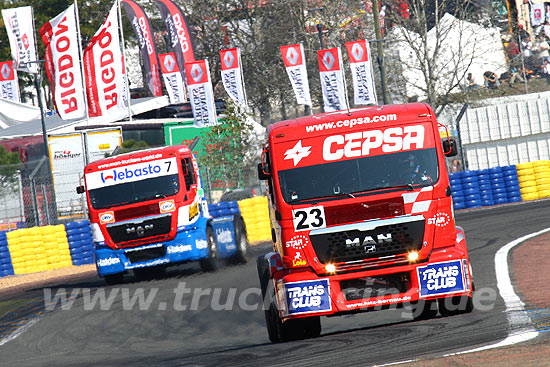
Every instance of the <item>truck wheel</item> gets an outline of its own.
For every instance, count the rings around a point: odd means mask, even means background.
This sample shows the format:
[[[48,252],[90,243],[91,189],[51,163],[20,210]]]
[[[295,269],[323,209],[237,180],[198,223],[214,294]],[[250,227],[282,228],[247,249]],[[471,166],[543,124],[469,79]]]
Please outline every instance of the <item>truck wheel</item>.
[[[437,300],[424,300],[422,299],[417,301],[412,304],[413,320],[417,321],[430,319],[436,317],[438,309],[437,308]]]
[[[243,219],[239,217],[235,217],[235,240],[237,248],[236,252],[233,258],[234,262],[238,264],[243,264],[248,262],[248,252],[249,246],[245,227]]]
[[[208,257],[200,260],[200,265],[202,270],[206,272],[212,271],[216,271],[219,267],[219,256],[218,247],[213,229],[209,225],[206,230],[206,234],[209,253],[208,251]]]
[[[468,296],[454,296],[450,297],[438,299],[439,307],[439,311],[442,316],[451,316],[460,314],[464,313],[468,313],[472,312],[474,308],[473,303],[473,298]]]
[[[123,273],[115,273],[117,274],[113,274],[105,275],[104,278],[105,282],[109,285],[114,285],[122,283],[123,279]]]

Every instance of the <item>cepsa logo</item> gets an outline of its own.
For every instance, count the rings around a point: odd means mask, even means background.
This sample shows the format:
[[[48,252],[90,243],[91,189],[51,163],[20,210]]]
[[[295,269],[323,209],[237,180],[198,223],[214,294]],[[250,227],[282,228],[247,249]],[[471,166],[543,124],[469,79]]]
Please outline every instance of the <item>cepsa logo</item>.
[[[175,211],[175,204],[174,200],[168,200],[164,201],[160,201],[159,204],[160,213],[166,213]]]
[[[423,125],[412,125],[410,126],[389,128],[384,130],[370,130],[351,133],[343,135],[333,135],[326,138],[323,144],[323,159],[326,161],[333,161],[338,160],[344,157],[351,158],[371,155],[375,151],[380,151],[384,153],[391,153],[405,150],[416,149],[420,149],[424,147],[424,139],[425,131]]]

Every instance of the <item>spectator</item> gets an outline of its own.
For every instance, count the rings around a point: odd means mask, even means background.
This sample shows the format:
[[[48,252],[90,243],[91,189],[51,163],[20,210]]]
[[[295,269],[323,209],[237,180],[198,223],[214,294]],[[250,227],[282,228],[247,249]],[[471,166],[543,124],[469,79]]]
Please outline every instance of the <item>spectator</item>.
[[[485,81],[484,82],[485,88],[492,89],[497,89],[500,85],[500,81],[499,81],[497,76],[494,72],[490,71],[486,71],[483,75]]]
[[[543,26],[542,29],[542,33],[548,38],[550,38],[550,24],[548,20],[547,20]]]
[[[545,59],[549,61],[550,63],[550,51],[549,53],[550,46],[547,41],[544,35],[542,33],[540,36],[539,46],[538,44],[539,50],[539,56],[541,60],[541,63],[543,63]]]
[[[466,79],[466,90],[468,91],[472,91],[476,90],[481,87],[474,81],[472,73],[468,73]]]
[[[541,74],[540,72],[541,77],[545,78],[548,85],[549,83],[550,85],[550,64],[548,60],[546,58],[543,62],[543,64],[541,67]]]
[[[510,70],[510,77],[509,82],[510,86],[517,81],[522,82],[524,82],[523,74],[522,69],[519,69],[515,67],[512,67]]]
[[[517,42],[512,38],[508,44],[506,48],[509,60],[512,61],[517,59],[518,55],[520,55],[520,51]]]
[[[533,44],[529,36],[522,41],[523,54],[526,65],[533,66],[533,59],[532,61],[533,51],[532,53]]]
[[[451,168],[451,172],[458,172],[462,171],[461,164],[457,159],[454,159],[452,162]]]

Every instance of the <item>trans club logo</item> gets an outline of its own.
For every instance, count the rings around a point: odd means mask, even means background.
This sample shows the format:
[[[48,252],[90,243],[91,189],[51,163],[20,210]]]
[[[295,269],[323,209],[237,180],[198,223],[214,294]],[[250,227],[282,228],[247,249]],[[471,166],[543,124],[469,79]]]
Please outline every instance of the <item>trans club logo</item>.
[[[161,172],[161,166],[157,164],[155,165],[149,164],[148,166],[140,168],[129,169],[127,168],[119,169],[115,169],[108,171],[102,171],[100,177],[103,183],[106,183],[111,180],[115,182],[124,181],[131,178],[136,177],[144,177],[150,175],[157,174]]]
[[[453,293],[464,291],[465,287],[463,276],[462,265],[461,260],[456,260],[452,261],[436,263],[417,268],[418,277],[420,286],[420,297]]]
[[[329,282],[328,279],[322,279],[318,280],[287,283],[284,284],[288,310],[288,314],[301,314],[328,311],[331,311],[331,306]]]

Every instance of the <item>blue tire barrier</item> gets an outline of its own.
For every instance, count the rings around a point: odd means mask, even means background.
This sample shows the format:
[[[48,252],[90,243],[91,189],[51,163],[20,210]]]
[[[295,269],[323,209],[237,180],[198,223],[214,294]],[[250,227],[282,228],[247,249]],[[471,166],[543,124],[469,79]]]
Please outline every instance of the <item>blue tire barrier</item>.
[[[507,192],[516,191],[520,191],[520,186],[517,184],[514,185],[506,186],[506,190]]]
[[[481,191],[485,191],[492,190],[492,186],[489,184],[482,184],[484,185],[479,185],[479,190]]]
[[[506,199],[508,197],[506,193],[496,193],[492,195],[495,200],[498,199],[502,199],[502,198]]]
[[[497,188],[492,190],[493,192],[493,194],[505,193],[504,194],[508,191],[504,188]]]
[[[480,207],[481,205],[481,201],[479,200],[470,200],[465,202],[465,207],[468,208],[473,208]]]
[[[479,194],[479,188],[469,188],[471,189],[467,189],[463,190],[463,192],[465,196],[475,194]]]
[[[465,203],[463,202],[459,202],[455,203],[453,202],[454,209],[456,210],[465,209]]]
[[[454,179],[449,179],[449,182],[451,186],[458,185],[460,185],[462,181],[460,180],[462,179],[452,178]]]
[[[492,200],[482,200],[481,203],[482,206],[491,206],[495,205],[495,202]]]
[[[480,195],[478,194],[473,194],[471,195],[466,195],[465,198],[465,202],[472,201],[480,201],[481,199]]]
[[[477,189],[479,187],[479,183],[477,182],[466,182],[462,184],[462,189],[465,190],[473,188]]]
[[[502,167],[492,167],[494,168],[489,168],[489,173],[493,174],[494,173],[502,173]]]
[[[491,195],[481,195],[480,198],[483,201],[493,200],[495,198]]]
[[[512,203],[513,202],[520,202],[522,201],[522,197],[520,196],[513,196],[508,198],[508,202]]]
[[[496,205],[508,203],[509,202],[507,198],[501,198],[499,199],[495,198],[494,202]]]
[[[462,172],[451,172],[453,173],[449,173],[449,178],[452,179],[460,179],[464,176],[462,176]]]
[[[466,183],[478,183],[478,179],[477,176],[467,176],[469,177],[464,177],[462,180],[462,184],[464,185]]]

